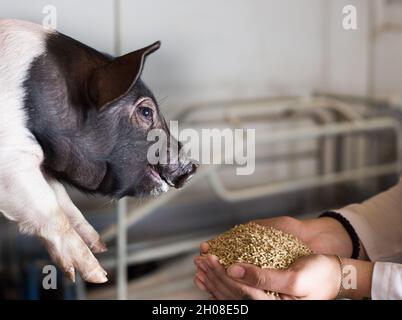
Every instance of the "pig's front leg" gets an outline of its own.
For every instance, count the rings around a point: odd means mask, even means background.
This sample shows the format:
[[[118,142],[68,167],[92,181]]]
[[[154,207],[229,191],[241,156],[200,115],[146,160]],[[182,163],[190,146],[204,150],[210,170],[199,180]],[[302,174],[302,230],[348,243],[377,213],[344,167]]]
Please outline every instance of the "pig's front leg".
[[[49,185],[41,171],[41,163],[43,159],[41,155],[22,152],[7,155],[7,163],[0,163],[0,209],[9,219],[17,222],[21,231],[28,234],[34,234],[43,240],[52,258],[70,278],[74,281],[75,270],[79,271],[83,278],[88,282],[101,283],[107,281],[106,273],[82,239],[75,230],[60,206],[53,190]]]
[[[98,233],[88,222],[77,207],[74,204],[70,198],[64,187],[61,183],[54,179],[46,176],[46,178],[50,186],[53,190],[56,196],[59,205],[68,219],[71,225],[75,230],[81,237],[91,250],[95,253],[99,253],[107,251],[106,245],[102,242]]]

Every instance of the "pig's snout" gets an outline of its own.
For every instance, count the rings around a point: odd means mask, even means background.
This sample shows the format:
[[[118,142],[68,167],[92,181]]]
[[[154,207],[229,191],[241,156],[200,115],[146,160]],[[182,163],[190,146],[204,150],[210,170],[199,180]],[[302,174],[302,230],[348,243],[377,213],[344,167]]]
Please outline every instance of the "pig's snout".
[[[184,184],[190,180],[195,173],[199,165],[195,160],[190,160],[183,164],[180,165],[175,168],[164,168],[161,175],[162,177],[169,185],[178,189],[184,186]]]
[[[194,162],[195,161],[190,161],[184,168],[178,176],[176,176],[173,183],[175,188],[181,188],[186,182],[190,180],[195,173],[198,167],[198,163]]]

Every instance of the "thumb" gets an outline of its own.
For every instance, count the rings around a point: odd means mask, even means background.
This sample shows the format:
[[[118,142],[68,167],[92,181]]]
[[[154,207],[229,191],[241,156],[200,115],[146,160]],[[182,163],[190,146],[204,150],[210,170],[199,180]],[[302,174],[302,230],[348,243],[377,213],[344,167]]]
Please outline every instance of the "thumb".
[[[286,270],[265,269],[248,264],[235,264],[228,268],[228,274],[231,278],[241,282],[252,287],[257,288],[264,290],[276,292],[281,293],[288,293],[289,289],[291,272]]]
[[[209,249],[209,244],[207,242],[203,242],[202,244],[201,242],[200,249],[200,253],[201,255],[206,254],[208,253]]]

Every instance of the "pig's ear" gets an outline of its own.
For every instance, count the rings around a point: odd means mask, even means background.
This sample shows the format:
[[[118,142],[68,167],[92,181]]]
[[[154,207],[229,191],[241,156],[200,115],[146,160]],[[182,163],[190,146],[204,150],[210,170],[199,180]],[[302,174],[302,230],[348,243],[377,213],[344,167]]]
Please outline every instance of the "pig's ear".
[[[161,43],[158,41],[149,46],[116,58],[106,65],[96,70],[90,81],[89,94],[93,102],[101,109],[103,109],[116,100],[125,96],[132,88],[140,77],[143,69],[146,56],[159,49]]]

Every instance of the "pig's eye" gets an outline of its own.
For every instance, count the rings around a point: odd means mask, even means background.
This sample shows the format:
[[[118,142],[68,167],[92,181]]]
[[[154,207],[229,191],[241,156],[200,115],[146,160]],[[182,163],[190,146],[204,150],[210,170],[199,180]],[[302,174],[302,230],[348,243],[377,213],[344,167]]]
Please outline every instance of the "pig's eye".
[[[153,118],[153,110],[151,108],[147,107],[139,107],[139,112],[141,116],[148,120],[152,120]]]

